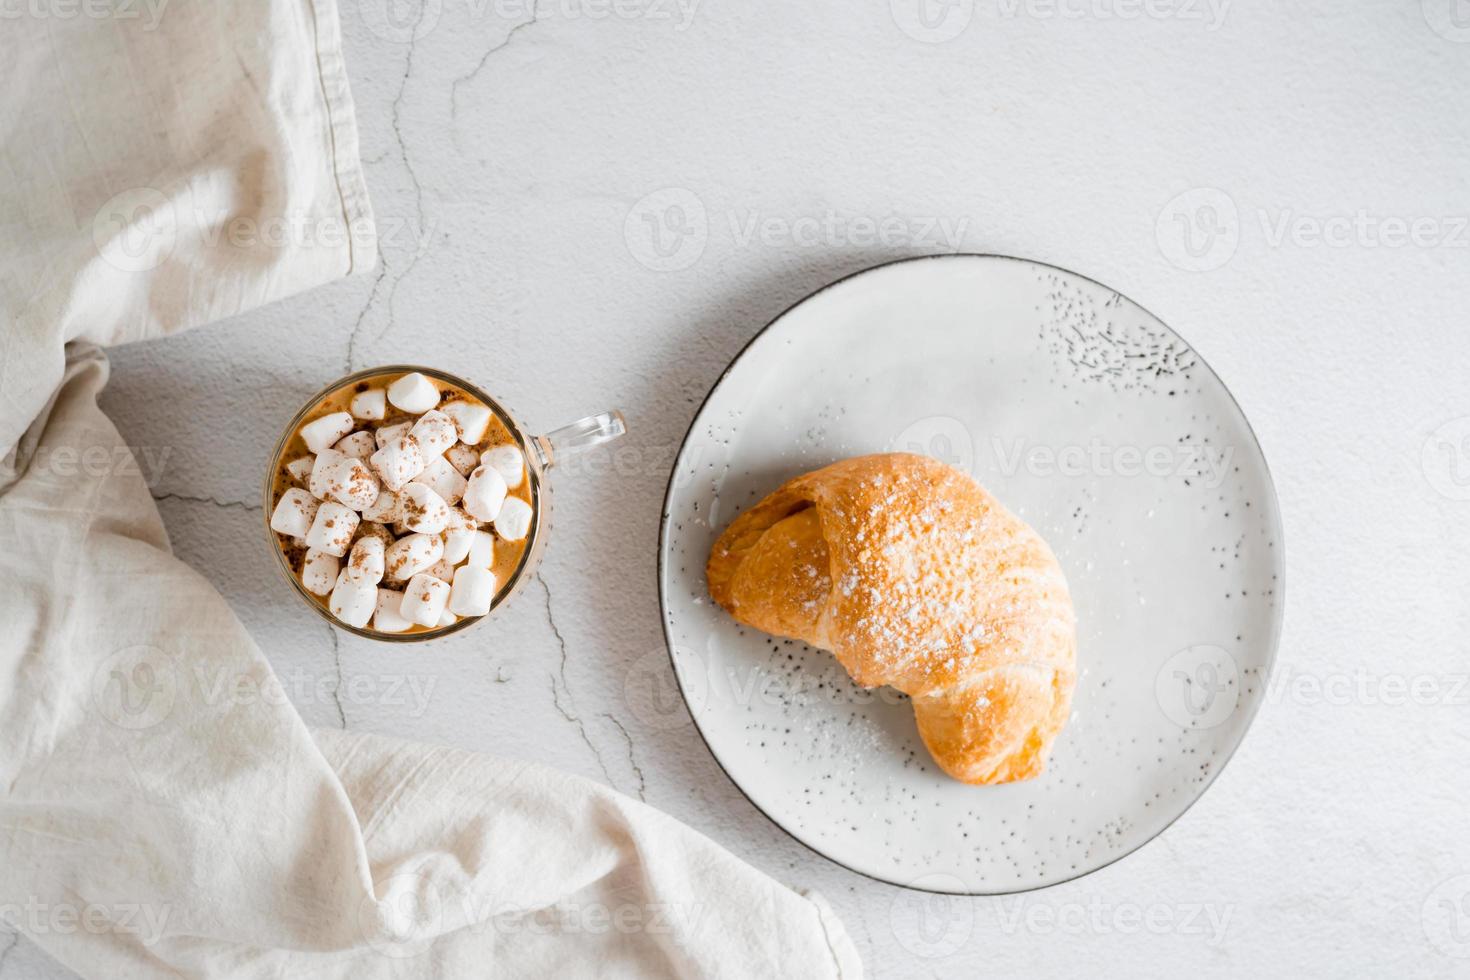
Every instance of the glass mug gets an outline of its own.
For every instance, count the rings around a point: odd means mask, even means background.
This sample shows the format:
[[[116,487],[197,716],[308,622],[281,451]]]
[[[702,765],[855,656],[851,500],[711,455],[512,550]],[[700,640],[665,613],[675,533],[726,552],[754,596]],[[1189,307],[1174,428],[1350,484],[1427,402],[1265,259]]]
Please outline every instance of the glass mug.
[[[532,435],[495,399],[464,379],[435,369],[410,365],[391,365],[363,370],[338,379],[315,394],[291,419],[277,442],[266,474],[263,494],[266,533],[278,567],[309,606],[336,627],[365,638],[393,642],[416,642],[448,636],[493,615],[535,572],[543,554],[550,528],[551,493],[545,475],[561,457],[607,443],[626,434],[626,422],[617,409],[583,418],[543,435]],[[453,625],[389,634],[368,626],[354,627],[331,614],[324,600],[306,589],[270,524],[276,500],[276,489],[289,447],[302,426],[325,401],[363,382],[380,382],[383,388],[395,377],[415,372],[451,387],[486,406],[505,429],[524,455],[532,518],[517,565],[504,582],[498,584],[488,615],[458,619]]]

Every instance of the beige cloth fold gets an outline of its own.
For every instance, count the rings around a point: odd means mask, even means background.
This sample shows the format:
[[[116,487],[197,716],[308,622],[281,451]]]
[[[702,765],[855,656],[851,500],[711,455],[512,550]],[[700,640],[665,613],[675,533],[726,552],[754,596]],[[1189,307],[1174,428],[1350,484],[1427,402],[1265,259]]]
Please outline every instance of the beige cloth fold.
[[[373,237],[333,4],[306,0],[174,1],[129,20],[32,16],[7,22],[0,40],[4,180],[0,185],[0,568],[0,917],[85,976],[559,976],[858,977],[862,970],[847,935],[820,897],[797,895],[661,813],[588,781],[484,755],[307,728],[292,708],[273,699],[211,697],[221,682],[270,689],[271,669],[219,594],[174,557],[141,473],[95,401],[108,376],[102,345],[164,334],[247,309],[371,264]]]

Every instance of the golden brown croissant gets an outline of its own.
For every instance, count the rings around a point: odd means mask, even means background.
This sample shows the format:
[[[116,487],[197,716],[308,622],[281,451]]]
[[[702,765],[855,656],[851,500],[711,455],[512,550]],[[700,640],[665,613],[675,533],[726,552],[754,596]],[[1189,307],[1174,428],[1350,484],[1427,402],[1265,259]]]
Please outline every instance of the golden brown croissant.
[[[944,772],[967,783],[986,784],[1029,778],[1042,772],[1050,745],[1066,721],[1075,680],[1075,617],[1059,564],[1041,537],[997,502],[970,476],[925,456],[884,454],[847,459],[791,480],[735,520],[716,541],[706,569],[711,596],[735,618],[754,627],[830,650],[860,686],[890,685],[910,695],[921,737]]]

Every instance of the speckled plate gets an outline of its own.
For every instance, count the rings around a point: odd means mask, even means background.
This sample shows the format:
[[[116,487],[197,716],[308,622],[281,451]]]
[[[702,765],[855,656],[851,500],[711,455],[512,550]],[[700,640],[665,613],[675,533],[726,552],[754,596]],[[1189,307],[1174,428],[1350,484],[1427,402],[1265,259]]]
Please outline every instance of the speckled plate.
[[[1282,545],[1277,502],[1263,456],[1246,420],[1224,385],[1179,336],[1137,304],[1091,280],[1053,267],[1005,257],[960,255],[911,260],[871,269],[825,288],[778,317],[741,352],[712,390],[686,436],[665,500],[659,575],[669,649],[689,711],[717,761],[758,808],[804,844],[854,871],[907,887],[957,894],[994,894],[1044,887],[1094,871],[1150,841],[1200,797],[1240,743],[1262,698],[1281,623]],[[929,759],[903,694],[856,687],[829,654],[739,626],[708,599],[702,568],[715,537],[737,514],[790,477],[846,456],[885,450],[923,451],[967,470],[1050,541],[1068,577],[1079,621],[1078,680],[1073,713],[1042,778],[998,787],[970,787],[946,777]]]

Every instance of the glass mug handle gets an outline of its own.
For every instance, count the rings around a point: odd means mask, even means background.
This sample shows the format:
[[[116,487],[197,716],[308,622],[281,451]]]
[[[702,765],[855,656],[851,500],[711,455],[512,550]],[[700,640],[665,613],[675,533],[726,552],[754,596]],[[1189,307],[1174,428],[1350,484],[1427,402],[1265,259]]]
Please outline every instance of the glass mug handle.
[[[565,455],[574,454],[607,443],[623,436],[627,430],[625,418],[619,410],[612,410],[583,418],[543,435],[531,437],[528,441],[542,470],[551,468],[558,459]]]

